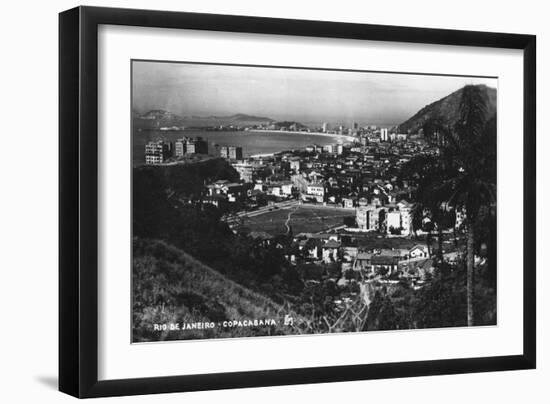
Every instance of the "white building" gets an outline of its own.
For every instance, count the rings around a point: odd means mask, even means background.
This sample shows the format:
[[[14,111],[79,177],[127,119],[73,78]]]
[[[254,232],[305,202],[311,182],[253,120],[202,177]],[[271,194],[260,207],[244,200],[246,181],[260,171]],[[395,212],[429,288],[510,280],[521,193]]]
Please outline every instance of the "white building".
[[[388,129],[386,128],[381,128],[380,131],[380,140],[384,142],[387,142],[388,140]]]
[[[393,212],[388,212],[386,220],[387,220],[387,232],[390,233],[393,231],[401,230],[402,228],[402,219],[401,212],[399,211],[391,211]]]
[[[399,134],[397,134],[397,140],[399,140],[403,141],[407,140],[407,134],[401,133]]]
[[[290,169],[296,173],[299,173],[300,171],[300,159],[291,159],[290,162]]]
[[[308,184],[306,198],[312,198],[316,199],[317,202],[322,203],[324,200],[324,184],[321,182],[315,182]]]
[[[379,230],[384,223],[380,221],[381,217],[384,217],[385,209],[373,206],[374,205],[368,205],[366,206],[359,206],[356,210],[356,222],[359,229],[366,231],[375,231]]]
[[[170,144],[166,143],[161,140],[156,142],[150,142],[145,145],[145,160],[146,164],[163,164],[170,155]]]
[[[401,200],[397,205],[401,214],[401,219],[402,235],[410,235],[412,232],[412,211],[413,205],[405,200]]]

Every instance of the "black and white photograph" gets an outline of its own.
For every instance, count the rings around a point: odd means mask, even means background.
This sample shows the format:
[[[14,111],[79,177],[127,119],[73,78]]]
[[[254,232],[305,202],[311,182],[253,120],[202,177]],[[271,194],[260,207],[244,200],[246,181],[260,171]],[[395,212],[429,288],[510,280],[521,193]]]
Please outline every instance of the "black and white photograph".
[[[132,342],[386,331],[408,331],[432,328],[497,326],[497,169],[497,78],[392,72],[310,69],[293,67],[210,64],[184,61],[131,60],[132,227]]]
[[[377,2],[293,0],[203,0],[198,2],[94,0],[85,5],[73,0],[6,2],[2,30],[2,175],[2,323],[0,403],[71,404],[77,399],[108,399],[110,403],[337,404],[351,402],[446,404],[547,402],[550,373],[550,315],[550,274],[543,251],[550,242],[550,193],[545,174],[550,171],[550,120],[544,119],[550,103],[550,28],[544,2],[461,1],[455,5],[435,0]]]

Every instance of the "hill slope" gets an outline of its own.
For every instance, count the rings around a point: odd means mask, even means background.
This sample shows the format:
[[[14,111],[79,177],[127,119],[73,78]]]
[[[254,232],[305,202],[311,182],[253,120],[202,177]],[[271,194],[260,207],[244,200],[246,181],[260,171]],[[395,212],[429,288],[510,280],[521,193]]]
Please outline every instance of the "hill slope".
[[[428,119],[438,117],[453,124],[459,119],[459,105],[463,89],[459,89],[451,94],[439,100],[424,107],[413,116],[398,126],[398,133],[417,133]],[[476,86],[481,88],[487,97],[488,103],[488,118],[496,114],[497,93],[496,89],[483,85]]]
[[[283,326],[282,322],[285,314],[289,314],[283,307],[264,296],[239,285],[182,251],[162,241],[135,238],[133,244],[133,341],[140,342],[179,339],[198,339],[290,334],[297,332],[295,329]],[[264,327],[218,327],[211,329],[176,331],[153,331],[153,324],[212,322],[217,324],[227,320],[255,320],[273,319],[278,322],[278,326]]]

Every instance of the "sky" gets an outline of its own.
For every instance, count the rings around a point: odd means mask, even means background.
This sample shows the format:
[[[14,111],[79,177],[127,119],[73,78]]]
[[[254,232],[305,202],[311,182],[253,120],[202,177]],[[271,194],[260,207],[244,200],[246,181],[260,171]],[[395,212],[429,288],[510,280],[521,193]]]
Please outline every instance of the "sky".
[[[370,72],[361,72],[218,65],[134,61],[132,67],[133,109],[142,113],[152,109],[163,109],[182,116],[225,116],[240,113],[265,117],[277,120],[291,120],[304,123],[313,122],[375,124],[398,124],[406,120],[424,106],[444,97],[468,84],[484,84],[496,88],[498,79],[486,78]]]

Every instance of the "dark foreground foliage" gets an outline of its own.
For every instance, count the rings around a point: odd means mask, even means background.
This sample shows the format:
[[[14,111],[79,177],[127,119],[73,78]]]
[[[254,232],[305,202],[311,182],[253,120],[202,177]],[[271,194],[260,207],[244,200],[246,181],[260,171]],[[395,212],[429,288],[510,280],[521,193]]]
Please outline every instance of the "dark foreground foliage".
[[[217,338],[271,335],[285,335],[300,332],[297,328],[283,325],[282,320],[287,313],[298,319],[296,314],[262,295],[249,290],[234,282],[180,250],[157,240],[134,239],[133,254],[133,341],[138,342],[177,339]],[[215,323],[216,328],[197,330],[173,331],[167,330],[155,331],[154,324],[200,323]],[[241,321],[253,319],[277,319],[277,326],[239,327],[224,327],[219,325],[226,321]]]

